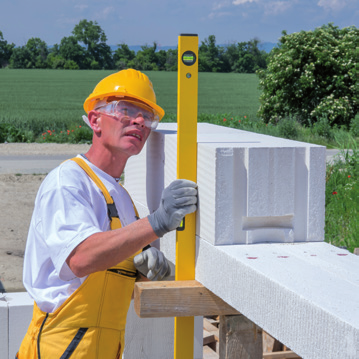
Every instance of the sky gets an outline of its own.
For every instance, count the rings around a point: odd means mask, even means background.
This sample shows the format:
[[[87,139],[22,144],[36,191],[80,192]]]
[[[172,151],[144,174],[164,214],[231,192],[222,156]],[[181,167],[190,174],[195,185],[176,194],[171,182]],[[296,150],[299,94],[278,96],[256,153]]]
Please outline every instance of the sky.
[[[227,44],[250,40],[256,38],[263,42],[277,43],[284,29],[289,33],[312,30],[330,22],[341,28],[353,25],[359,27],[359,0],[176,0],[55,0],[0,0],[0,29],[5,40],[18,46],[25,45],[29,38],[38,37],[49,46],[60,43],[62,38],[70,36],[73,29],[81,20],[96,21],[107,35],[107,45],[117,45],[123,43],[130,45],[152,45],[154,41],[160,46],[176,46],[178,42],[178,35],[182,33],[198,34],[200,43],[211,35],[215,35],[217,44]]]

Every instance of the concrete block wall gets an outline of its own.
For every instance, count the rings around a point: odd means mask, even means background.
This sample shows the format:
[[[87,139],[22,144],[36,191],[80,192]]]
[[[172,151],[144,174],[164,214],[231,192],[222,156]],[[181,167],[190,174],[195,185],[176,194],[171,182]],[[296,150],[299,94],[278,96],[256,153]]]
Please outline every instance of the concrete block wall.
[[[277,242],[284,243],[316,241],[324,241],[325,147],[277,138],[224,127],[200,123],[198,129],[197,180],[199,191],[200,208],[197,214],[197,236],[215,245],[234,244],[268,243]],[[163,188],[176,178],[177,146],[177,124],[159,124],[158,130],[152,133],[145,148],[139,156],[132,157],[128,162],[125,175],[125,185],[138,205],[153,211],[157,208]]]
[[[17,293],[5,293],[0,296],[0,359],[14,359],[17,352],[29,325],[32,317],[33,305],[33,301],[26,292],[19,292]]]
[[[199,188],[199,209],[197,214],[196,245],[196,279],[263,329],[306,359],[359,359],[359,277],[359,257],[324,242],[325,147],[292,141],[206,124],[198,124],[198,155],[197,180]],[[162,189],[176,178],[176,124],[161,124],[157,132],[152,133],[147,146],[140,156],[131,158],[126,169],[125,185],[131,194],[142,216],[157,208]],[[175,263],[175,232],[164,235],[159,244],[160,248],[171,261]],[[146,184],[146,189],[138,190],[141,182]]]

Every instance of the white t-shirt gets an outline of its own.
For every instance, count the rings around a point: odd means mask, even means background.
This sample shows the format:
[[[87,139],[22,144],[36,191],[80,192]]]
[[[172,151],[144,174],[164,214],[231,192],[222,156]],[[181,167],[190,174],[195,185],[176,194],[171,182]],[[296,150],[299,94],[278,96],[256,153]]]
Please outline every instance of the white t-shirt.
[[[106,202],[102,193],[82,168],[73,161],[69,160],[63,163],[48,174],[41,185],[36,198],[28,235],[25,252],[23,276],[24,285],[29,294],[36,302],[40,309],[46,312],[53,312],[81,285],[86,278],[77,278],[68,266],[66,260],[75,247],[94,233],[110,230],[110,224]],[[123,227],[136,220],[134,209],[130,198],[126,191],[117,183],[115,179],[92,164],[86,161],[107,188],[115,203]]]

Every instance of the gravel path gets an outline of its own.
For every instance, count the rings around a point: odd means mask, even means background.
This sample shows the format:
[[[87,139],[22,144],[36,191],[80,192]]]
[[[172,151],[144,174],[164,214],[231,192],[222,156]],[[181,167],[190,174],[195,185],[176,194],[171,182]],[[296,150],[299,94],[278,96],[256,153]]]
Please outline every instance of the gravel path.
[[[69,155],[69,156],[85,152],[89,149],[90,145],[84,144],[68,144],[46,143],[0,143],[0,156],[16,156],[53,155]]]

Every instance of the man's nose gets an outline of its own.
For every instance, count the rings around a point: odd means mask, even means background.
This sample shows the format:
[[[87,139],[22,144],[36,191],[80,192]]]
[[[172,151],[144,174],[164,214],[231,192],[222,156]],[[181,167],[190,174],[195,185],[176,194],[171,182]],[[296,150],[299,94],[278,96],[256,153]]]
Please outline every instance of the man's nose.
[[[138,125],[142,127],[145,127],[145,121],[143,115],[140,113],[138,114],[133,118],[131,122],[133,123],[131,124],[135,124]]]

